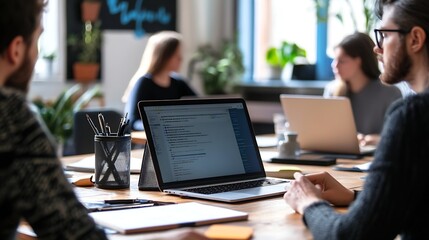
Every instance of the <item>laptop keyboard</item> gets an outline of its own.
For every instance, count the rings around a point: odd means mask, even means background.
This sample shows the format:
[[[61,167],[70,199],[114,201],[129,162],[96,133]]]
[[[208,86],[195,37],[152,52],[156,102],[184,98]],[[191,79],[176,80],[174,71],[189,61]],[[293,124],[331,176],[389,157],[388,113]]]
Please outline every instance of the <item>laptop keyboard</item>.
[[[237,190],[259,187],[273,185],[288,182],[290,182],[287,180],[267,179],[263,179],[261,180],[257,180],[245,182],[236,183],[221,185],[193,188],[186,189],[183,191],[185,191],[204,194],[212,194]]]

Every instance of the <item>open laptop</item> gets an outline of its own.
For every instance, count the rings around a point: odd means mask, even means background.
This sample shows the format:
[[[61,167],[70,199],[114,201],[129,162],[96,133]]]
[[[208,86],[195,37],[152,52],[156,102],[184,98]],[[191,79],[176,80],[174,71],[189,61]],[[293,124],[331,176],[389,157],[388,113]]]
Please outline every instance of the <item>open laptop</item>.
[[[351,105],[349,99],[345,97],[331,98],[324,98],[320,96],[280,94],[280,99],[283,110],[287,120],[288,120],[290,129],[298,133],[298,140],[303,150],[321,152],[338,157],[347,158],[359,158],[363,156],[372,154],[375,150],[375,146],[370,146],[360,147],[357,137],[357,132]]]
[[[289,180],[266,177],[263,165],[246,106],[245,101],[239,98],[226,98],[222,99],[195,99],[144,101],[138,103],[139,110],[145,129],[159,188],[166,193],[183,196],[226,202],[236,202],[272,196],[280,195],[285,192],[285,187],[289,184]]]

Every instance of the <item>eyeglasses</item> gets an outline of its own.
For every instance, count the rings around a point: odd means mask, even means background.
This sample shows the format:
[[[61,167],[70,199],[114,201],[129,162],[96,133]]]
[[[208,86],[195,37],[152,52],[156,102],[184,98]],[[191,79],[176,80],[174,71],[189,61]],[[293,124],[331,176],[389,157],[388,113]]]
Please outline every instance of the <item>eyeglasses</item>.
[[[374,29],[374,30],[376,41],[378,48],[382,49],[384,48],[382,48],[385,36],[384,32],[397,32],[401,34],[407,34],[411,31],[410,30],[396,29]]]

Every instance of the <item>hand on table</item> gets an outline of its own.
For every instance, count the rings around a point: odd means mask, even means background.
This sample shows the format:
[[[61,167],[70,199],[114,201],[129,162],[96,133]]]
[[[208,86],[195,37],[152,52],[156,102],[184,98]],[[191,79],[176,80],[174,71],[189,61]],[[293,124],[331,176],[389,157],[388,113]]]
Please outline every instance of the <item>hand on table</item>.
[[[360,146],[373,145],[377,145],[380,140],[380,135],[376,134],[370,134],[366,135],[362,134],[359,133],[357,136]]]
[[[294,173],[295,180],[291,182],[291,184],[284,196],[285,201],[296,211],[301,214],[303,213],[306,207],[318,201],[325,200],[336,206],[348,206],[354,199],[354,192],[346,188],[328,173],[326,172],[310,174],[304,176],[300,173]]]

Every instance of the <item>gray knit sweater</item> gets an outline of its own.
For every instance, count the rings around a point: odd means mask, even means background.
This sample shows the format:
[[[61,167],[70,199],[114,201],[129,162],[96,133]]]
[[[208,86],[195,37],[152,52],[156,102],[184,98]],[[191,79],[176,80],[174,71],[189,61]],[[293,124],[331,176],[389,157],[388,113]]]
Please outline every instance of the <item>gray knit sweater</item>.
[[[401,239],[428,239],[429,192],[429,90],[424,93],[408,97],[393,104],[388,111],[382,133],[382,138],[374,157],[374,161],[366,178],[363,190],[351,206],[346,214],[337,213],[327,202],[318,202],[307,208],[304,213],[304,220],[316,239],[392,239],[401,234]]]
[[[363,134],[380,134],[382,130],[385,115],[388,108],[392,102],[402,97],[401,92],[397,86],[384,85],[380,80],[371,80],[360,92],[356,93],[348,92],[347,96],[350,100],[357,131]],[[332,95],[333,87],[335,83],[333,81],[326,86],[324,94],[325,97],[331,97]]]
[[[32,227],[40,239],[106,239],[104,233],[96,227],[92,219],[87,215],[87,211],[77,199],[70,184],[64,176],[61,165],[56,156],[55,146],[50,135],[46,132],[29,107],[24,95],[16,90],[0,87],[0,221],[0,239],[14,239],[19,221],[26,220]]]

